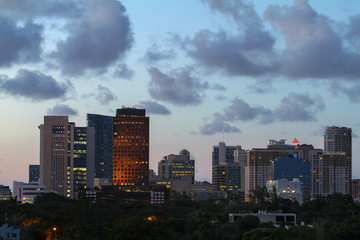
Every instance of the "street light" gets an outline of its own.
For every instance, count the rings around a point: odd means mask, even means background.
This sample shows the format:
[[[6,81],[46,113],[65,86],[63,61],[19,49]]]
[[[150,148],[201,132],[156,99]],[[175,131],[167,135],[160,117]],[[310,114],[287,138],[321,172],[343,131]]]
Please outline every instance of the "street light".
[[[54,234],[55,238],[54,239],[56,240],[56,232],[57,228],[55,227],[53,227]]]

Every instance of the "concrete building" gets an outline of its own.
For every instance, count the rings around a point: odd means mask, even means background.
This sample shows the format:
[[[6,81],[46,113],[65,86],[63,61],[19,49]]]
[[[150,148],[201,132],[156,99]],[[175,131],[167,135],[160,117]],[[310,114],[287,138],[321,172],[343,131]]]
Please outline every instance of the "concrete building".
[[[40,165],[29,165],[29,183],[39,183],[40,171]]]
[[[349,158],[347,158],[346,153],[328,153],[323,155],[323,194],[326,195],[336,193],[347,194],[351,194],[351,191],[349,189],[349,182],[352,183],[351,179]]]
[[[163,158],[158,164],[158,176],[159,180],[180,180],[184,177],[190,177],[191,179],[191,184],[194,183],[195,177],[195,161],[191,159],[190,158],[190,152],[185,149],[184,149],[179,152],[179,155],[171,154],[163,157]]]
[[[12,196],[11,190],[10,190],[9,186],[0,185],[0,201],[7,200],[9,200]]]
[[[149,117],[146,116],[146,109],[126,108],[124,107],[120,109],[117,109],[116,117],[113,118],[113,184],[127,189],[140,190],[144,190],[148,187],[149,179]]]
[[[80,187],[84,187],[84,181],[88,187],[93,187],[94,181],[94,129],[90,127],[84,128],[75,127],[74,123],[69,122],[67,116],[44,116],[44,124],[40,125],[40,185],[45,185],[48,191],[57,193],[70,198],[76,197],[77,192]]]
[[[47,192],[46,187],[46,186],[37,184],[20,182],[14,181],[13,184],[13,195],[12,193],[13,198],[16,198],[18,202],[25,203],[33,203],[35,200],[35,198]]]
[[[352,196],[354,200],[355,201],[359,202],[360,200],[360,179],[353,179],[352,182]]]
[[[243,191],[242,185],[244,185],[244,171],[246,155],[246,151],[242,149],[240,145],[236,146],[228,146],[223,142],[219,142],[218,146],[213,146],[212,157],[212,181],[213,191]]]
[[[260,211],[262,212],[254,213],[229,213],[229,222],[236,222],[236,219],[240,217],[250,216],[254,216],[258,217],[261,223],[266,223],[270,222],[277,226],[285,225],[290,226],[296,226],[296,214],[294,213],[271,212]]]
[[[277,180],[273,180],[267,181],[266,188],[270,191],[275,190],[277,195],[282,198],[286,199],[295,200],[300,204],[304,203],[303,202],[302,185],[299,179],[294,179],[291,181],[284,179],[279,179]]]
[[[351,183],[352,175],[352,128],[332,126],[325,129],[324,138],[324,151],[327,155],[327,153],[344,153],[345,157],[344,161],[346,161],[347,167],[347,172],[343,174],[345,174],[344,181],[346,181],[348,191],[345,191],[349,194],[351,194],[352,188],[352,181]],[[343,167],[341,171],[345,169],[343,169]]]
[[[3,224],[0,228],[0,239],[9,240],[20,240],[21,238],[21,229],[18,227],[7,226],[9,225],[7,224]]]

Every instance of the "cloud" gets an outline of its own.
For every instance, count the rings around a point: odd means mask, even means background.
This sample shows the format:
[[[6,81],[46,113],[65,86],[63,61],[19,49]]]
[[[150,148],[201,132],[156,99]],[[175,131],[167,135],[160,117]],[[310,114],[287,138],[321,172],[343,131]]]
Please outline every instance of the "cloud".
[[[272,115],[272,111],[269,109],[259,106],[252,106],[241,99],[235,98],[232,102],[230,106],[229,106],[224,109],[222,114],[216,114],[215,117],[226,121],[250,121],[259,118],[264,124],[267,120],[271,120],[273,116]]]
[[[317,113],[323,111],[325,108],[324,100],[318,95],[312,97],[308,94],[289,93],[288,97],[284,97],[281,101],[280,105],[274,110],[274,114],[278,120],[283,121],[302,121],[307,122],[312,121],[316,121],[316,117]]]
[[[203,125],[205,126],[200,127],[200,134],[205,135],[212,135],[214,134],[224,132],[222,131],[229,133],[242,133],[242,131],[236,127],[232,126],[227,123],[221,121],[215,120],[213,122]]]
[[[114,76],[117,77],[128,79],[132,79],[133,75],[134,77],[135,72],[131,69],[130,70],[126,64],[120,64],[114,72]]]
[[[301,122],[308,122],[315,121],[318,114],[325,109],[324,101],[319,95],[311,96],[307,93],[302,94],[298,93],[289,93],[288,96],[283,97],[280,103],[276,108],[272,109],[259,106],[253,106],[241,99],[235,98],[228,107],[225,107],[222,112],[220,112],[213,114],[213,119],[211,123],[200,127],[200,133],[206,135],[213,134],[220,131],[221,128],[228,132],[237,132],[238,129],[233,127],[225,122],[248,121],[258,121],[259,124],[269,124],[275,122],[292,122],[296,121]]]
[[[72,108],[68,105],[64,104],[57,104],[51,109],[47,109],[47,114],[52,115],[61,115],[72,116],[76,116],[78,115],[78,111]]]
[[[102,104],[106,105],[110,102],[116,100],[117,100],[117,98],[115,94],[108,88],[104,86],[100,85],[98,85],[96,96],[96,99]]]
[[[209,87],[207,82],[201,82],[198,79],[191,76],[192,70],[189,68],[184,68],[178,69],[167,74],[160,72],[160,70],[154,67],[152,67],[147,70],[151,77],[151,81],[149,87],[149,93],[154,99],[171,103],[175,105],[181,105],[183,106],[200,104],[205,97],[203,91],[209,88]]]
[[[159,47],[157,43],[153,43],[151,47],[146,51],[145,56],[141,59],[143,60],[147,63],[149,64],[153,64],[159,61],[164,60],[169,60],[175,58],[176,55],[174,49],[170,49],[164,50]]]
[[[350,48],[344,47],[351,42],[344,42],[333,26],[333,21],[326,16],[318,13],[304,0],[297,0],[292,7],[284,6],[269,6],[264,13],[264,18],[272,24],[274,28],[280,29],[286,41],[286,48],[281,56],[282,66],[282,72],[288,76],[298,78],[305,78],[309,77],[316,78],[336,78],[340,77],[349,78],[355,78],[360,76],[360,56]]]
[[[227,74],[232,75],[257,76],[264,74],[277,67],[273,60],[273,53],[274,39],[268,32],[263,29],[261,20],[255,11],[252,5],[247,4],[240,0],[219,1],[209,0],[202,0],[207,3],[213,11],[219,12],[232,19],[237,28],[234,33],[221,30],[217,32],[213,32],[205,29],[198,32],[188,43],[188,54],[198,62],[204,66],[224,70]]]
[[[36,101],[64,98],[66,94],[72,87],[71,83],[67,82],[67,84],[62,83],[58,82],[51,76],[45,75],[38,71],[32,71],[24,69],[20,69],[17,73],[16,77],[12,79],[8,79],[8,77],[4,75],[0,76],[0,92],[2,92],[9,95],[22,97]]]
[[[359,138],[359,137],[356,133],[352,133],[352,137],[355,138]]]
[[[67,26],[69,37],[65,40],[58,42],[56,51],[52,53],[52,57],[60,63],[63,73],[69,75],[79,75],[83,73],[87,70],[97,70],[102,71],[112,64],[124,57],[124,54],[131,48],[133,41],[133,34],[130,26],[130,22],[127,16],[125,7],[119,2],[115,0],[91,0],[87,1],[82,1],[85,11],[80,19],[71,21]]]
[[[292,5],[269,5],[265,11],[262,19],[255,13],[254,6],[241,0],[218,1],[214,0],[203,0],[214,12],[222,14],[230,20],[231,30],[221,29],[217,31],[211,31],[207,29],[200,30],[186,42],[187,53],[202,66],[212,69],[218,69],[229,75],[240,76],[265,77],[270,76],[286,77],[290,79],[305,79],[309,78],[322,79],[344,79],[352,81],[358,81],[360,74],[360,53],[360,30],[359,26],[360,16],[351,17],[349,23],[338,23],[326,16],[318,13],[312,9],[307,0],[295,0]],[[264,28],[264,21],[268,22],[276,32],[277,39]],[[261,93],[267,89],[252,88],[250,89]]]
[[[2,9],[2,14],[11,17],[18,19],[30,19],[38,17],[69,17],[71,18],[78,17],[82,10],[78,3],[81,1],[69,0],[44,0],[40,1],[20,0],[12,0],[10,1],[0,1],[0,9]]]
[[[266,79],[262,79],[260,80],[256,80],[256,82],[251,84],[248,86],[248,90],[252,93],[263,94],[271,92],[275,92],[276,90],[272,85],[271,80]]]
[[[331,92],[336,95],[341,94],[345,94],[351,102],[360,102],[360,83],[356,83],[351,85],[352,86],[346,86],[345,84],[334,81],[333,81],[329,89],[330,89]]]
[[[156,102],[152,101],[141,101],[140,100],[139,105],[141,108],[145,108],[148,113],[151,114],[168,115],[172,114],[171,113],[170,110],[169,110],[164,106]]]
[[[30,22],[26,22],[23,26],[18,26],[17,23],[10,20],[0,15],[0,67],[6,67],[10,66],[15,63],[20,63],[35,62],[40,60],[43,27],[41,25]]]

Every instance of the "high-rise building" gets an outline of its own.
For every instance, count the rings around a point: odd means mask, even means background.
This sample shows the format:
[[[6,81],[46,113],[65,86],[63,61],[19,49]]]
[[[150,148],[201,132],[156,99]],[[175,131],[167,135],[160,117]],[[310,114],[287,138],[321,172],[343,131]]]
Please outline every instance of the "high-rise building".
[[[116,117],[113,118],[113,184],[124,188],[137,189],[147,189],[149,178],[149,117],[147,117],[145,109],[127,108],[117,109]]]
[[[301,191],[303,199],[302,198],[301,202],[310,200],[311,188],[311,165],[309,161],[306,161],[299,157],[295,154],[291,154],[284,158],[277,158],[272,164],[272,169],[271,167],[272,175],[274,180],[284,180],[291,181],[294,179],[298,179],[298,181],[301,186]]]
[[[302,185],[299,179],[288,180],[286,179],[278,179],[276,180],[271,180],[267,181],[266,188],[269,190],[267,191],[271,191],[275,190],[277,195],[282,198],[293,200],[295,200],[300,204],[304,203],[303,202]]]
[[[9,186],[0,185],[0,201],[7,200],[9,200],[12,196],[11,190],[10,190]]]
[[[167,156],[164,156],[162,160],[158,163],[158,173],[160,180],[180,180],[185,177],[189,177],[191,178],[191,182],[194,183],[195,177],[195,161],[190,159],[190,152],[185,149],[181,150],[183,151],[180,151],[179,155],[171,154]]]
[[[39,182],[40,170],[40,165],[29,165],[29,182],[32,183],[37,183]]]
[[[45,185],[48,191],[57,193],[61,195],[73,198],[76,196],[78,190],[84,187],[85,181],[87,187],[93,187],[94,181],[93,179],[94,175],[93,167],[94,163],[94,131],[92,127],[82,128],[75,127],[74,123],[68,122],[68,116],[44,116],[44,124],[40,125],[40,185]]]
[[[241,146],[228,146],[223,142],[219,142],[218,146],[213,146],[212,157],[212,186],[214,191],[243,191],[242,184],[244,176],[244,165],[246,157],[246,151],[241,148]]]
[[[349,183],[350,181],[352,189],[352,182],[350,176],[350,165],[349,160],[344,152],[340,153],[327,153],[322,156],[323,162],[323,195],[334,194],[332,193],[350,194]]]
[[[87,114],[87,126],[94,127],[95,131],[95,155],[94,164],[95,178],[103,178],[112,181],[113,175],[113,166],[112,168],[113,160],[113,116],[107,116],[95,114]]]
[[[327,153],[345,153],[346,161],[348,165],[348,171],[343,179],[347,179],[346,183],[348,187],[348,194],[351,194],[352,188],[352,180],[351,182],[352,176],[352,128],[342,127],[333,126],[331,127],[327,127],[324,134],[324,151],[327,155]]]

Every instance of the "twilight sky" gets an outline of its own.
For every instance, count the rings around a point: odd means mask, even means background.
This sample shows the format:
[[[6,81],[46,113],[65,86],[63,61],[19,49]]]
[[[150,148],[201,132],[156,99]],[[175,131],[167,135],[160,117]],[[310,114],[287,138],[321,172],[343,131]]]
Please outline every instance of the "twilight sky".
[[[28,164],[39,164],[39,134],[38,125],[43,123],[43,115],[67,115],[78,126],[86,126],[86,112],[114,116],[117,108],[137,106],[147,109],[151,124],[150,137],[150,168],[157,170],[157,163],[166,155],[188,148],[196,162],[196,180],[211,180],[211,147],[224,140],[227,145],[240,145],[245,149],[266,146],[269,138],[277,139],[284,138],[290,143],[295,137],[302,143],[311,144],[318,148],[323,148],[323,132],[325,127],[333,125],[351,127],[353,131],[353,177],[360,177],[360,152],[359,148],[360,120],[360,2],[356,0],[296,0],[292,1],[286,0],[158,0],[154,1],[134,0],[13,0],[0,2],[0,107],[1,113],[0,136],[0,184],[12,186],[12,181],[28,181]]]

